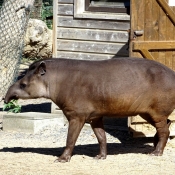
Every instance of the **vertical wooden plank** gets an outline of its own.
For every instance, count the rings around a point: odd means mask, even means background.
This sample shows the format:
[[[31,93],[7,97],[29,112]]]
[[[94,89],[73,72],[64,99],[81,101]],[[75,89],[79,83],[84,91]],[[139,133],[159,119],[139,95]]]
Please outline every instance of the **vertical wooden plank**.
[[[136,21],[137,17],[137,15],[136,11],[137,13],[136,8],[136,0],[131,0],[130,3],[130,24],[131,22],[130,27],[131,27],[130,30],[130,41],[129,45],[130,43],[129,50],[130,50],[129,53],[130,56],[133,57],[135,56],[135,54],[132,49],[133,35],[134,29],[137,23]]]
[[[175,72],[175,51],[173,51],[172,54],[172,68]],[[172,40],[175,40],[175,25],[173,31],[173,36]],[[175,13],[175,7],[172,7],[172,8]]]
[[[166,25],[166,21],[167,17],[166,17],[165,13],[161,7],[158,9],[160,10],[159,15],[160,13],[159,18],[159,41],[165,41],[166,39],[166,29],[167,31]],[[165,50],[161,50],[160,52],[159,50],[159,56],[158,61],[164,64],[165,64],[165,56],[166,56],[165,52],[166,52]]]
[[[137,14],[137,21],[138,19],[137,24],[137,30],[144,30],[144,23],[145,9],[145,0],[140,0],[136,2],[138,3],[137,6],[138,9]],[[139,41],[143,41],[144,39],[144,35],[137,37],[138,42]]]
[[[144,23],[145,11],[145,0],[141,0],[137,1],[137,30],[144,30],[145,22]],[[141,36],[137,36],[136,41],[144,41],[144,34]],[[139,51],[137,54],[138,57],[143,57],[143,56]]]
[[[169,40],[173,40],[174,38],[174,25],[171,20],[167,17],[166,24],[167,29],[166,32],[166,38],[167,42]],[[166,56],[165,63],[168,67],[172,69],[173,67],[173,59],[172,61],[173,57],[172,59],[173,55],[173,51],[166,51]],[[167,0],[166,0],[167,2],[169,1]]]
[[[131,38],[130,49],[130,56],[135,57],[140,57],[142,56],[138,53],[140,52],[134,51],[132,49],[132,42],[137,41],[135,40],[137,39],[133,40],[133,35],[135,30],[138,30],[138,24],[137,26],[138,22],[138,4],[139,4],[138,0],[131,0],[130,9],[131,7],[131,29],[130,33],[131,31],[130,38],[131,36],[130,40]]]
[[[159,37],[159,8],[160,8],[158,3],[156,2],[158,1],[153,0],[152,3],[152,13],[151,11],[152,15],[152,32],[151,36],[152,34],[151,39],[153,41],[158,41]],[[159,56],[159,51],[157,50],[152,50],[151,53],[155,60],[157,60]]]
[[[57,23],[58,19],[57,21],[58,15],[57,17],[58,11],[58,0],[54,0],[53,3],[53,8],[54,6],[53,11],[53,29],[52,33],[53,31],[52,35],[53,33],[52,37],[53,41],[52,39],[53,43],[53,55],[52,53],[53,57],[57,57],[57,25],[58,27]]]
[[[151,39],[152,33],[152,27],[153,29],[152,24],[152,0],[145,0],[145,10],[146,8],[145,13],[145,17],[144,22],[145,20],[144,35],[144,40],[147,41],[151,41],[152,37]]]

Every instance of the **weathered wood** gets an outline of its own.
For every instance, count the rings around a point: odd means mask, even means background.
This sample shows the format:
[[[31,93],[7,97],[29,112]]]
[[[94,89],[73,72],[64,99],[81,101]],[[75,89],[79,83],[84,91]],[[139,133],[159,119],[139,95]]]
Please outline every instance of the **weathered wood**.
[[[105,19],[116,20],[114,21],[119,20],[125,20],[129,21],[130,19],[130,15],[126,14],[109,13],[107,12],[108,13],[96,12],[86,12],[84,6],[85,8],[85,0],[74,0],[74,17],[79,18],[95,19]]]
[[[162,8],[159,8],[160,11],[159,16],[159,40],[162,41],[166,41],[166,29],[167,31],[166,26],[166,19],[167,17],[164,12]],[[160,53],[159,51],[159,57],[158,61],[164,64],[165,64],[166,55],[165,51],[161,51]]]
[[[144,11],[146,7],[145,8],[144,2],[145,4],[145,0],[140,0],[138,1],[137,2],[137,18],[138,16],[137,21],[137,30],[144,30],[144,28],[145,24],[143,19],[144,19],[146,15],[145,15]],[[142,36],[138,36],[137,39],[139,41],[143,41],[144,39],[144,35],[140,35]]]
[[[152,14],[151,12],[152,16],[152,25],[151,40],[154,41],[158,41],[159,39],[159,32],[158,34],[159,30],[159,8],[160,8],[157,2],[155,1],[156,0],[152,1]],[[155,59],[156,60],[160,59],[159,58],[159,52],[157,51],[152,50],[150,51],[152,55]],[[144,20],[143,21],[144,23]]]
[[[118,54],[120,55],[127,56],[128,54],[128,45],[124,44],[113,43],[101,42],[90,42],[86,41],[68,40],[60,40],[60,38],[57,42],[57,44],[58,50],[67,51],[82,52],[97,53],[114,54],[114,55]]]
[[[145,49],[142,49],[140,50],[144,58],[151,59],[149,60],[154,60],[154,58],[149,51]]]
[[[57,14],[57,21],[54,23],[57,24],[57,33],[54,38],[57,43],[55,47],[58,52],[56,52],[56,56],[61,56],[57,53],[64,53],[66,58],[70,52],[74,51],[73,53],[79,52],[78,53],[79,56],[81,52],[87,54],[87,47],[89,48],[88,52],[97,54],[99,59],[107,58],[106,59],[113,57],[116,53],[124,56],[128,56],[128,52],[126,44],[128,41],[128,34],[127,30],[130,28],[129,19],[129,15],[122,15],[106,13],[94,13],[88,12],[88,15],[84,10],[84,1],[70,0],[57,0]],[[83,14],[83,18],[76,17],[76,13]],[[101,52],[105,54],[105,56],[102,56]],[[123,19],[122,21],[118,21],[118,19]],[[113,20],[105,20],[111,18]],[[88,59],[87,55],[84,57]],[[66,42],[69,40],[69,43]],[[92,42],[92,45],[89,44]],[[106,43],[107,49],[105,46]],[[90,19],[89,17],[90,14]]]
[[[56,57],[57,53],[57,39],[56,41],[57,35],[56,37],[57,33],[57,20],[58,6],[58,2],[55,0],[53,2],[53,8],[54,6],[53,11],[53,31],[52,35],[53,41],[52,40],[53,44],[53,52],[52,56],[55,57]]]
[[[132,6],[131,11],[131,22],[132,20],[131,24],[130,43],[130,56],[137,57],[142,57],[140,53],[138,52],[134,52],[132,49],[132,42],[134,42],[136,38],[135,34],[134,36],[134,31],[137,30],[138,30],[138,9],[139,11],[138,5],[138,1],[134,0],[132,0],[131,3],[131,8]]]
[[[175,70],[175,24],[173,20],[175,20],[175,7],[169,7],[167,3],[168,0],[131,0],[131,31],[134,32],[134,30],[144,30],[144,34],[141,36],[136,36],[132,41],[131,39],[130,54],[132,56],[136,56],[141,53],[140,57],[146,57],[146,58],[158,61]],[[148,123],[143,123],[137,118],[134,124],[132,121],[127,121],[129,122],[129,126],[134,133],[137,136],[145,134],[146,136],[151,135],[153,136],[156,133],[148,129],[150,126]],[[175,128],[172,133],[175,135]]]
[[[70,39],[87,40],[91,40],[111,42],[115,42],[126,43],[128,40],[128,32],[122,31],[116,31],[100,30],[96,30],[90,29],[92,30],[87,29],[83,29],[65,28],[59,28],[59,31],[57,33],[57,37],[60,38]]]
[[[166,25],[166,40],[170,41],[173,40],[174,36],[174,25],[170,19],[171,18],[167,18]],[[173,56],[172,51],[166,50],[166,56],[165,63],[168,67],[173,68],[173,58],[174,60]],[[167,1],[169,0],[165,0]],[[175,46],[173,47],[175,48]],[[173,50],[175,51],[175,49]]]
[[[172,70],[175,66],[175,51],[170,52],[173,54],[171,54],[172,56]],[[172,39],[173,40],[175,41],[175,27],[173,27],[173,31],[172,36],[173,34]],[[175,6],[173,7],[171,7],[174,12],[175,12]]]
[[[168,13],[168,16],[174,24],[175,26],[175,15],[174,11],[173,11],[165,0],[157,0],[158,4],[159,3],[166,13],[167,15]]]
[[[137,14],[137,29],[138,31],[142,30],[144,31],[145,24],[144,20],[141,19],[144,19],[146,15],[145,15],[144,11],[146,7],[145,6],[145,0],[138,0],[140,1],[136,1],[137,9],[136,8],[137,12],[136,10]],[[137,36],[137,41],[143,41],[144,39],[144,35],[140,35],[142,36]],[[142,53],[138,52],[134,54],[138,57],[142,56],[141,55],[141,54]],[[143,55],[145,52],[142,52]],[[149,54],[145,55],[145,56],[149,56],[147,55]]]
[[[163,5],[156,3],[158,2],[153,0],[149,0],[141,1],[133,0],[131,5],[134,5],[131,9],[135,9],[135,11],[132,11],[131,17],[131,29],[132,31],[137,30],[144,30],[144,32],[143,36],[137,36],[133,41],[132,39],[133,45],[131,48],[131,56],[136,56],[138,52],[138,54],[140,54],[140,50],[142,50],[142,56],[148,55],[152,60],[152,56],[156,60],[164,64],[173,69],[175,69],[175,64],[173,56],[173,52],[174,48],[175,47],[171,46],[171,41],[173,41],[174,35],[174,25],[168,16],[165,12],[161,7]],[[152,43],[148,43],[149,47],[145,45],[141,45],[140,41],[160,41],[154,44]],[[174,14],[174,10],[173,7],[169,7]],[[135,47],[139,46],[134,44],[138,42],[140,49]],[[142,27],[138,27],[141,25],[138,23],[142,23]],[[166,43],[161,43],[164,41],[169,41]],[[146,50],[149,50],[150,53],[148,54]],[[168,1],[169,0],[165,0],[166,5]]]
[[[135,53],[132,48],[133,46],[132,47],[133,41],[135,38],[134,39],[134,34],[135,26],[137,26],[136,23],[137,19],[135,14],[136,12],[136,1],[132,0],[130,3],[130,6],[133,7],[129,9],[131,9],[131,15],[130,13],[131,18],[131,22],[130,37],[129,35],[130,40],[128,41],[130,41],[129,46],[129,56],[130,56],[133,57],[131,56],[135,57]]]
[[[145,21],[144,32],[144,40],[146,41],[150,41],[152,36],[152,0],[151,1],[149,0],[145,0],[145,11],[144,9],[145,13],[145,18],[144,23]],[[138,16],[139,18],[139,13]],[[141,18],[140,19],[141,21]]]
[[[107,20],[109,21],[103,20],[97,20],[99,21],[92,19],[94,20],[85,19],[87,20],[81,19],[76,19],[71,16],[60,16],[57,18],[58,22],[57,23],[59,27],[66,27],[83,28],[89,28],[102,29],[117,30],[121,30],[125,31],[129,29],[130,29],[130,22],[128,21],[124,22],[114,21]]]
[[[139,42],[134,42],[133,45],[133,50],[139,50],[143,49],[152,50],[175,50],[175,41],[137,41]]]
[[[114,57],[114,55],[106,54],[99,54],[85,53],[81,52],[61,51],[57,51],[57,55],[59,55],[56,57],[65,58],[73,59],[88,60],[103,60],[110,59]],[[118,56],[119,58],[119,55]]]
[[[63,4],[59,4],[58,7],[58,14],[61,15],[69,15],[70,16],[71,15],[72,17],[73,13],[73,4],[65,4],[67,5]]]
[[[74,0],[58,0],[58,3],[62,3],[69,4],[67,3],[73,4]],[[53,0],[55,1],[57,0]]]

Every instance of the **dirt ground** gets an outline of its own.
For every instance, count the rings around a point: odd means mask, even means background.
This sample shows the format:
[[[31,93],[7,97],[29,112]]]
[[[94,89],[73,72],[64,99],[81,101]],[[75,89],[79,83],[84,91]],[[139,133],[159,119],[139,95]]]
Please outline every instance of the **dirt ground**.
[[[175,139],[170,140],[167,144],[163,156],[157,157],[148,155],[153,149],[152,138],[132,138],[125,129],[123,130],[116,128],[107,128],[106,132],[108,144],[108,155],[106,160],[94,160],[93,157],[98,153],[99,147],[96,139],[92,131],[86,127],[82,131],[77,141],[71,161],[67,163],[53,163],[57,156],[61,155],[66,143],[67,125],[59,128],[47,128],[36,134],[30,134],[15,132],[4,132],[1,127],[0,132],[0,175],[69,175],[117,175],[115,174],[124,175],[175,175]],[[50,108],[50,101],[41,100],[29,101],[21,103],[24,105],[23,112],[30,111],[45,112],[49,112]],[[2,122],[2,108],[0,109],[0,122]],[[2,107],[2,101],[0,105]]]

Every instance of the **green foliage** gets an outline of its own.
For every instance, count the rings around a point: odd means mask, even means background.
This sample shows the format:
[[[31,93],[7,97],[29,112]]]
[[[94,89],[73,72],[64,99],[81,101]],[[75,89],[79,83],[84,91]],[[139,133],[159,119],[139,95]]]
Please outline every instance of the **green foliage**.
[[[52,23],[53,19],[52,21],[53,15],[53,3],[52,5],[53,2],[48,0],[48,1],[45,0],[42,5],[42,11],[41,16],[43,21],[46,22],[46,23],[48,27],[48,28],[52,29]]]
[[[2,7],[3,1],[4,0],[0,0],[0,9]]]
[[[11,100],[9,103],[5,104],[4,103],[3,111],[8,110],[8,112],[19,113],[21,112],[21,105],[19,105],[17,100]]]

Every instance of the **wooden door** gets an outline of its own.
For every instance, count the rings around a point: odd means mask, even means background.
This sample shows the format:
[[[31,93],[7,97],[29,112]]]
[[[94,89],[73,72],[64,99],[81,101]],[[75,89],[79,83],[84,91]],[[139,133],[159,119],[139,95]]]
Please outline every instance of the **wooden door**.
[[[130,56],[137,57],[143,57],[149,59],[155,60],[164,64],[174,70],[175,70],[175,0],[174,1],[168,0],[131,0],[131,20],[130,43]],[[136,136],[146,135],[147,136],[151,136],[155,134],[155,130],[142,119],[138,116],[136,117],[131,117],[129,120],[129,125],[132,131],[137,132]],[[170,134],[175,134],[175,124],[173,130]],[[173,4],[174,6],[169,6]],[[145,125],[145,130],[144,128]]]
[[[175,6],[169,6],[169,0],[131,0],[131,33],[130,37],[131,41],[130,46],[130,56],[139,57],[143,57],[155,60],[160,62],[175,70]]]

